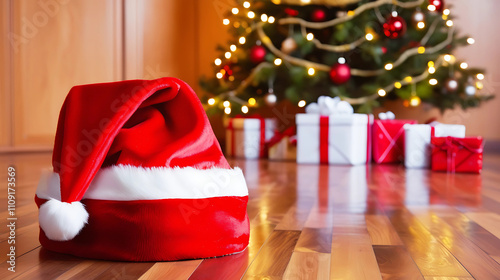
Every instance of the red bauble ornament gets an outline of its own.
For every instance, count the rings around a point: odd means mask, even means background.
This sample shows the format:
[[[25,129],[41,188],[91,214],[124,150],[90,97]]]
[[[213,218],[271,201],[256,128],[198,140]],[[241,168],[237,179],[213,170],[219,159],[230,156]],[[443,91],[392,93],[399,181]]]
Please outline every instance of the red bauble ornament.
[[[315,22],[321,22],[326,20],[327,16],[326,12],[322,9],[315,9],[311,14],[311,20]]]
[[[405,21],[402,17],[398,16],[390,16],[387,20],[383,25],[383,30],[385,35],[389,38],[393,39],[403,36],[406,31],[406,23]]]
[[[290,8],[285,8],[284,12],[285,10],[285,12],[288,16],[292,16],[293,17],[298,16],[299,12],[297,10]]]
[[[387,52],[387,48],[384,46],[382,46],[381,49],[382,54],[386,54]]]
[[[257,45],[255,46],[253,46],[250,50],[250,60],[253,62],[251,63],[257,64],[263,62],[267,53],[265,48],[263,46]]]
[[[442,11],[444,8],[444,0],[430,0],[429,3],[429,4],[434,6],[436,7],[436,11],[442,12]]]
[[[227,64],[223,66],[223,68],[225,71],[223,77],[226,79],[230,78],[229,77],[233,75],[233,70],[232,70],[230,65],[228,64]]]
[[[332,67],[330,71],[330,79],[336,84],[342,84],[346,82],[350,79],[351,74],[350,71],[350,67],[346,64],[335,63]]]

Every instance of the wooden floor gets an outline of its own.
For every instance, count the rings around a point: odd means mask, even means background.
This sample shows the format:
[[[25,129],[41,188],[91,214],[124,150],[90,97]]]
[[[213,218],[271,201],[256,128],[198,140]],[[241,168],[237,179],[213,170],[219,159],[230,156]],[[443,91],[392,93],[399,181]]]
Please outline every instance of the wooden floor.
[[[37,210],[33,198],[40,170],[50,165],[50,154],[0,155],[1,202],[0,247],[0,279],[65,279],[69,278],[82,279],[282,279],[500,279],[500,156],[485,155],[485,166],[482,175],[433,173],[426,170],[406,170],[398,165],[346,166],[299,165],[282,162],[232,160],[232,164],[239,166],[244,170],[249,188],[248,212],[251,222],[250,245],[242,254],[212,259],[156,263],[137,263],[94,261],[50,252],[40,247],[38,240]],[[15,274],[7,270],[8,230],[6,226],[7,208],[7,169],[8,165],[15,165],[17,172],[16,214],[17,218],[16,243],[17,257]]]

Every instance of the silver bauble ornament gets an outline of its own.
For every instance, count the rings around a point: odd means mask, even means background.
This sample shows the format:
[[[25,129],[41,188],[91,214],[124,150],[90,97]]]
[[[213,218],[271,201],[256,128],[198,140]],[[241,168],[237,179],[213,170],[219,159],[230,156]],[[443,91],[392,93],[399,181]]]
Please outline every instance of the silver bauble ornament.
[[[424,13],[420,11],[416,11],[412,16],[412,20],[415,22],[420,22],[424,21],[425,17]]]
[[[268,106],[274,106],[276,104],[277,100],[277,96],[271,91],[270,92],[266,94],[264,98],[265,102]]]
[[[446,90],[450,92],[455,92],[458,88],[458,83],[456,79],[451,78],[447,80],[446,79],[445,86]]]
[[[287,37],[282,43],[281,47],[281,51],[286,54],[289,54],[296,50],[298,46],[296,42],[292,37]]]
[[[468,85],[465,87],[465,91],[466,95],[470,96],[474,96],[476,93],[476,87],[473,85]]]

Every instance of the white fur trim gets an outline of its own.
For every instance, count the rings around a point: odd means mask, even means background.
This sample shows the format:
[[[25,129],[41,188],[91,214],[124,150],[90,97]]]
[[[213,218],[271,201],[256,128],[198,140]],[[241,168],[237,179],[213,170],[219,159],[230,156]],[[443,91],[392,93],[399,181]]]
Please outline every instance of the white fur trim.
[[[122,201],[172,199],[176,198],[185,199],[190,199],[233,196],[248,196],[248,191],[242,171],[238,168],[230,169],[214,168],[201,170],[190,167],[180,168],[169,168],[165,167],[151,168],[139,167],[124,165],[118,165],[99,170],[83,198],[89,199]],[[39,198],[46,199],[52,198],[60,200],[60,182],[59,175],[51,171],[44,171],[41,177],[36,194]]]
[[[39,213],[39,222],[40,226],[48,238],[55,241],[65,241],[73,239],[87,223],[89,215],[81,202],[76,202],[68,203],[53,199],[51,199],[40,206]]]

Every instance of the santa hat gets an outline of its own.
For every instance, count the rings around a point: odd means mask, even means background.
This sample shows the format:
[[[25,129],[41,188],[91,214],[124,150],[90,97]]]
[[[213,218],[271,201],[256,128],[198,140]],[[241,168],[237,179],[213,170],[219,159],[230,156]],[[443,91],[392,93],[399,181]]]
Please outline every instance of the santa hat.
[[[135,261],[158,261],[214,257],[240,252],[248,246],[249,224],[246,210],[248,191],[241,169],[231,169],[222,153],[203,108],[195,93],[186,83],[174,78],[163,78],[155,80],[138,80],[78,86],[71,89],[61,109],[56,135],[52,161],[53,170],[43,173],[37,189],[35,200],[39,208],[40,242],[46,249],[83,257],[105,259]]]

